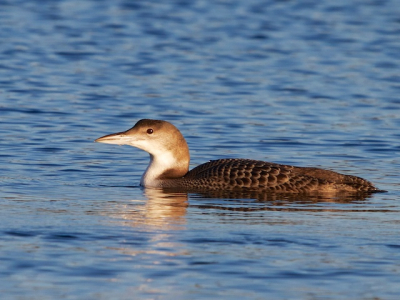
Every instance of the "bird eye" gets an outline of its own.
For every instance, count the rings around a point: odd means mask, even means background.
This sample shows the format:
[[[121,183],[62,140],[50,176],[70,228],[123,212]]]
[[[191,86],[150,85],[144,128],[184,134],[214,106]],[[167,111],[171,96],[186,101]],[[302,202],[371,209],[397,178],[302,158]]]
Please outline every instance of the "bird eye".
[[[149,128],[148,130],[147,128],[147,134],[152,134],[153,133],[153,129]]]

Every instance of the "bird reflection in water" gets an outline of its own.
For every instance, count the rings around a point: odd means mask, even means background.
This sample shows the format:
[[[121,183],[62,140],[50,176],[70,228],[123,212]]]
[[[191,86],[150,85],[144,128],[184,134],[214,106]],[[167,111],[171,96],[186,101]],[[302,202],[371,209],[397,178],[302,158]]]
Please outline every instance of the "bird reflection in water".
[[[266,225],[287,224],[297,224],[290,214],[286,215],[285,212],[301,211],[314,212],[344,212],[361,211],[360,203],[372,196],[368,194],[345,193],[304,195],[263,193],[255,191],[240,191],[236,192],[230,191],[215,191],[203,193],[185,193],[174,190],[156,189],[144,189],[147,200],[135,200],[123,207],[118,207],[118,213],[113,216],[122,220],[125,226],[134,227],[143,232],[144,242],[134,240],[133,244],[127,244],[122,247],[117,247],[113,249],[125,254],[133,256],[153,254],[165,256],[177,256],[188,255],[187,249],[180,243],[176,241],[176,235],[182,230],[188,230],[186,225],[195,216],[201,213],[202,219],[208,215],[213,218],[217,218],[226,223],[239,224],[244,221],[248,224],[262,224]],[[268,211],[278,211],[284,213],[274,218]],[[340,202],[341,206],[333,205]]]
[[[306,211],[337,211],[350,210],[354,207],[345,205],[363,202],[372,197],[372,193],[337,192],[327,193],[328,192],[321,193],[319,192],[303,194],[288,194],[254,191],[249,190],[227,191],[209,191],[193,193],[184,193],[174,189],[164,189],[160,190],[150,189],[145,189],[145,193],[149,198],[148,214],[154,217],[158,215],[164,215],[168,211],[170,217],[177,218],[184,218],[187,207],[195,206],[199,208],[207,209],[208,208],[237,211]],[[329,205],[329,203],[339,203],[347,206],[340,207]],[[206,201],[207,205],[201,203],[202,200],[211,200],[216,199],[215,203],[212,201]],[[196,200],[196,204],[190,204],[191,199]],[[359,207],[355,210],[359,211]]]
[[[124,220],[124,224],[136,227],[140,226],[155,227],[161,228],[167,230],[171,229],[174,230],[180,230],[186,223],[186,212],[188,204],[188,194],[176,192],[166,193],[160,189],[145,189],[144,192],[147,198],[144,204],[133,205],[134,209],[133,210],[131,205],[125,207],[119,211],[118,218],[122,218]],[[137,201],[132,200],[133,203]]]
[[[212,191],[193,193],[180,192],[179,190],[146,188],[144,192],[147,198],[148,198],[144,204],[136,205],[134,210],[128,207],[118,214],[118,218],[123,218],[125,224],[136,227],[139,226],[154,227],[166,230],[184,230],[187,223],[187,211],[188,207],[194,207],[202,209],[218,209],[226,211],[305,211],[346,211],[352,210],[353,206],[347,207],[334,207],[327,203],[337,203],[346,204],[359,203],[364,201],[371,197],[371,194],[365,193],[350,193],[346,192],[336,193],[292,194],[284,194],[270,193],[255,191]],[[215,203],[212,201],[206,201],[202,204],[202,200],[211,200],[216,199]],[[191,204],[189,198],[196,202]],[[354,209],[359,211],[359,208]]]
[[[146,189],[145,194],[148,199],[143,202],[143,200],[132,200],[123,206],[118,205],[117,211],[111,215],[116,219],[123,220],[123,225],[133,227],[142,232],[143,241],[137,240],[128,242],[122,247],[111,248],[126,255],[135,256],[145,255],[145,259],[152,259],[152,255],[156,255],[157,259],[149,265],[158,264],[159,256],[166,257],[187,255],[187,251],[182,248],[182,244],[175,241],[174,235],[181,230],[185,230],[186,220],[186,212],[188,204],[188,195],[184,193],[165,193],[159,189]]]
[[[178,225],[182,225],[186,224],[186,212],[188,205],[188,193],[181,193],[177,192],[173,193],[166,193],[160,189],[145,189],[145,194],[148,199],[145,205],[146,217],[147,221],[149,224],[167,227]]]

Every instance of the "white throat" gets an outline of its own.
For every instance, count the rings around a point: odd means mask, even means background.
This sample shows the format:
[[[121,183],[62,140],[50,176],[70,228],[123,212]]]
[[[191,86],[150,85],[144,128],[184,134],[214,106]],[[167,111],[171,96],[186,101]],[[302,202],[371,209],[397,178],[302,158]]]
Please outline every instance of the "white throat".
[[[159,177],[169,170],[174,169],[180,165],[179,161],[173,156],[171,152],[165,152],[161,154],[160,153],[156,156],[150,154],[150,162],[145,172],[142,176],[140,182],[141,186],[152,187],[161,187],[163,179]]]

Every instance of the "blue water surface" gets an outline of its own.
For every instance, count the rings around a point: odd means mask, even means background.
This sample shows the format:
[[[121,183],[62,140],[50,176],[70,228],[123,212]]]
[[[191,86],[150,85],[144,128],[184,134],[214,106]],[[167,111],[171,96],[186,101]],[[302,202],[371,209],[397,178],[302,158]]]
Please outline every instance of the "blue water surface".
[[[274,1],[270,0],[224,1],[92,1],[86,0],[30,1],[0,1],[0,299],[388,299],[397,299],[400,292],[400,194],[399,190],[400,66],[400,7],[397,1]],[[366,178],[388,192],[360,198],[332,197],[319,198],[278,196],[269,198],[212,196],[144,190],[139,187],[140,178],[148,163],[148,154],[133,147],[97,144],[92,141],[103,135],[128,129],[142,118],[164,119],[176,124],[186,138],[191,150],[191,167],[212,159],[228,157],[257,159],[301,166],[316,166]]]

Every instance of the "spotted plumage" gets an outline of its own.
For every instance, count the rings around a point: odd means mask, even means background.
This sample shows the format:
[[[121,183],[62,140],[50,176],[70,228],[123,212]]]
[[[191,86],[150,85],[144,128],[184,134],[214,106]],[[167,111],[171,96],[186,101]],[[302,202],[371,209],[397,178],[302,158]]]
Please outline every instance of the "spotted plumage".
[[[174,179],[164,178],[163,187],[179,187],[190,190],[236,190],[241,189],[276,192],[291,193],[302,193],[316,191],[326,191],[331,192],[336,190],[361,192],[376,191],[378,190],[369,182],[359,177],[344,175],[331,171],[314,168],[304,168],[246,159],[222,159],[218,160],[214,160],[196,167],[180,179]],[[308,170],[312,175],[307,172]]]

